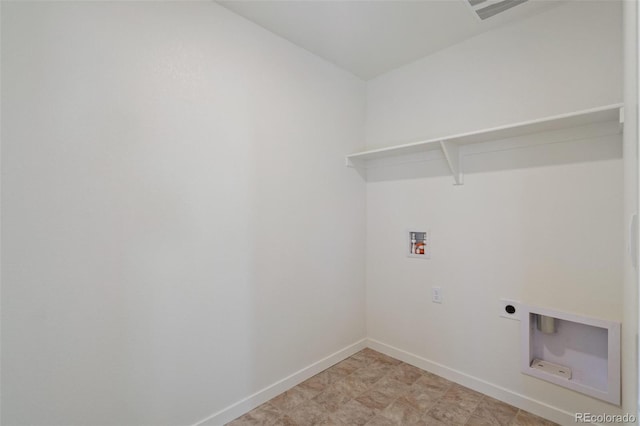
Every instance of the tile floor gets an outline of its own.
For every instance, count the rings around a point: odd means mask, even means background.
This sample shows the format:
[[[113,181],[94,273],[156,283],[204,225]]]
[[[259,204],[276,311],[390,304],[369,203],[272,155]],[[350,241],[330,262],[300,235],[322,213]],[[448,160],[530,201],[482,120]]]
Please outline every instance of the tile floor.
[[[345,426],[360,425],[375,426],[398,425],[452,426],[457,425],[480,426],[526,426],[531,425],[548,426],[556,424],[425,371],[367,348],[320,373],[233,421],[228,426],[260,425],[269,426],[303,426],[326,425]]]

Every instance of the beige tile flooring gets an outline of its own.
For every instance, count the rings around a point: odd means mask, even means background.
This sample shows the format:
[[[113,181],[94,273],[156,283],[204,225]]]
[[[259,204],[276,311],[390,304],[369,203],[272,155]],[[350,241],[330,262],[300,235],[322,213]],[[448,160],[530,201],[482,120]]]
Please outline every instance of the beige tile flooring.
[[[303,426],[326,425],[344,426],[361,425],[374,426],[403,425],[447,426],[452,425],[485,426],[523,426],[534,425],[547,426],[556,424],[551,422],[383,354],[367,348],[285,392],[228,424],[230,426],[258,425],[271,426]]]

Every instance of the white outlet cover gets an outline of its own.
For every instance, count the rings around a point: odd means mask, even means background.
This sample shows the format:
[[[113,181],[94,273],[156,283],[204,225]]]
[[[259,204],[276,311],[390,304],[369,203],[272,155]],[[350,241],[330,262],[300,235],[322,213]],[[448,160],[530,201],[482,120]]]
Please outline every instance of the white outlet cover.
[[[500,309],[499,314],[501,317],[520,321],[520,302],[518,301],[502,298],[504,299],[500,299],[499,308]],[[514,314],[509,314],[505,308],[510,305],[516,308]]]
[[[441,304],[443,299],[442,292],[442,288],[440,287],[432,287],[432,302],[435,303]]]

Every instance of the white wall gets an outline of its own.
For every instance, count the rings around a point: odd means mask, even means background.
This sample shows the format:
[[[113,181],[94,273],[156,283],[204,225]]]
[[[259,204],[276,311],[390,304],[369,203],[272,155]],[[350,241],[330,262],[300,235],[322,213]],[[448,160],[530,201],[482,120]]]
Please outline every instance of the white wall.
[[[2,424],[154,424],[191,424],[364,337],[364,184],[358,175],[342,165],[343,155],[361,148],[365,87],[356,79],[212,3],[2,3],[2,340]],[[496,316],[499,296],[621,321],[635,314],[630,304],[622,312],[623,285],[623,174],[619,136],[606,136],[514,152],[465,158],[466,185],[454,188],[438,162],[432,177],[391,180],[393,173],[372,175],[366,191],[368,336],[565,411],[618,412],[616,408],[519,373],[519,324]],[[366,135],[370,147],[451,134],[622,101],[621,8],[618,2],[571,2],[543,14],[477,37],[368,82]],[[432,261],[408,259],[400,252],[408,226],[431,228],[434,247]],[[444,303],[436,306],[429,301],[432,284],[444,288]]]
[[[638,54],[638,3],[634,1],[625,1],[623,5],[624,29],[624,89],[625,115],[624,150],[624,202],[625,246],[628,255],[624,256],[623,320],[624,324],[622,331],[623,342],[622,349],[622,367],[625,372],[622,383],[623,411],[631,413],[638,413],[638,289],[638,266],[634,267],[631,256],[635,256],[637,266],[638,256],[637,251],[629,250],[634,244],[637,248],[638,240],[638,235],[632,236],[632,218],[638,211],[638,192],[640,185],[638,178],[638,72],[637,68]]]
[[[367,146],[371,148],[471,131],[620,102],[622,98],[622,50],[620,1],[571,2],[536,16],[478,36],[369,81],[367,85]]]
[[[210,2],[42,2],[2,2],[2,247],[2,425],[189,425],[364,337],[364,185],[361,178],[343,166],[343,155],[360,147],[364,116],[364,84],[354,77]]]
[[[367,305],[369,338],[416,355],[473,378],[478,385],[505,390],[556,408],[550,410],[539,404],[537,411],[568,422],[566,414],[581,411],[618,413],[619,408],[519,373],[520,323],[499,317],[498,298],[505,297],[531,304],[622,321],[623,273],[623,173],[620,135],[605,133],[596,137],[505,152],[464,157],[465,186],[453,186],[451,176],[440,177],[446,168],[442,160],[412,165],[413,173],[381,169],[370,170],[367,188]],[[622,19],[620,2],[570,2],[565,5],[504,28],[486,33],[368,82],[367,124],[366,131],[369,148],[474,130],[622,102]],[[433,258],[428,261],[405,258],[405,228],[431,228]],[[431,304],[431,286],[443,287],[444,304]],[[549,135],[531,136],[540,143]]]

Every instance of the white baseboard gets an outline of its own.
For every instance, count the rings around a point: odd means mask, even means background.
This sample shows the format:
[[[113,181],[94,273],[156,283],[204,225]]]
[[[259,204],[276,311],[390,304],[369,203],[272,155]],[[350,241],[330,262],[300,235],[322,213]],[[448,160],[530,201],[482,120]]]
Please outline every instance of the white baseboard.
[[[248,412],[278,395],[326,369],[335,364],[347,358],[366,347],[367,339],[362,339],[300,370],[281,380],[276,382],[237,402],[228,407],[223,409],[196,423],[192,426],[221,426]]]
[[[367,347],[395,358],[497,399],[555,422],[562,425],[575,425],[574,414],[478,378],[403,350],[373,339],[362,339],[324,358],[257,392],[229,406],[194,424],[193,426],[221,426],[246,413],[307,379]]]
[[[377,351],[417,367],[484,394],[505,402],[519,408],[555,422],[561,425],[575,425],[574,414],[502,387],[443,365],[373,339],[367,339],[367,346]]]

